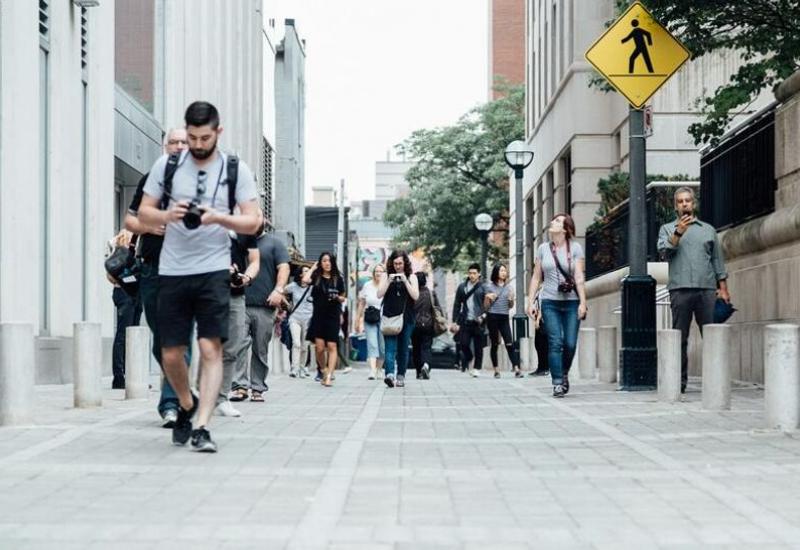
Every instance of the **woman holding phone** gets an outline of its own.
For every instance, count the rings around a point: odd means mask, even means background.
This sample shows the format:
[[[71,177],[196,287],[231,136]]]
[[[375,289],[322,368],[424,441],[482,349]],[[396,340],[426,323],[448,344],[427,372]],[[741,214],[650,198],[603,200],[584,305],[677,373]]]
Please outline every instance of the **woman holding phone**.
[[[574,357],[580,323],[586,316],[587,312],[584,271],[585,259],[581,245],[574,241],[575,231],[574,222],[570,216],[564,213],[555,215],[550,223],[549,230],[550,241],[540,245],[536,252],[534,270],[530,283],[528,295],[534,298],[542,284],[542,291],[540,295],[542,319],[547,333],[549,347],[548,362],[552,379],[554,397],[563,398],[569,391],[568,373]],[[536,318],[539,308],[532,299],[526,312],[532,317]]]
[[[394,250],[387,260],[386,273],[382,274],[377,296],[383,299],[382,328],[385,344],[384,382],[389,387],[405,387],[405,377],[409,356],[408,350],[415,323],[414,303],[419,297],[419,284],[416,276],[412,274],[412,266],[408,254],[402,250]],[[399,321],[402,316],[401,328],[393,334],[389,334],[389,325],[384,321]]]

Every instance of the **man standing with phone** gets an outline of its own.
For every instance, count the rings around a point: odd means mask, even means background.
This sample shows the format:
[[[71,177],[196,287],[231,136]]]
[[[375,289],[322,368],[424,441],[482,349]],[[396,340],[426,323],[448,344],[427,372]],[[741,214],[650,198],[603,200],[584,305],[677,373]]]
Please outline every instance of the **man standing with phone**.
[[[685,393],[688,377],[688,339],[693,316],[702,335],[703,326],[713,322],[716,297],[730,303],[730,297],[726,283],[727,276],[721,249],[715,228],[699,220],[695,214],[695,192],[687,186],[675,190],[674,201],[677,219],[662,226],[659,233],[658,250],[669,262],[669,278],[668,285],[673,322],[673,328],[681,331],[681,392]]]

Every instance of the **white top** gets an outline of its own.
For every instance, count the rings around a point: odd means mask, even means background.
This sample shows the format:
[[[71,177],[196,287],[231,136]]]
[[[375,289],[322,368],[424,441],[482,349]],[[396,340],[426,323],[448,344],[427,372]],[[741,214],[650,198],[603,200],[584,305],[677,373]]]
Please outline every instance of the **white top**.
[[[569,293],[562,293],[558,291],[559,283],[564,282],[565,278],[556,265],[549,242],[545,242],[538,247],[536,258],[541,266],[543,274],[543,284],[540,297],[543,300],[580,300],[576,290]],[[564,271],[570,271],[574,279],[578,260],[584,258],[584,252],[579,242],[570,241],[571,266],[569,265],[566,244],[556,249],[559,262]]]
[[[363,287],[359,294],[359,299],[364,299],[366,303],[366,307],[374,307],[380,310],[382,305],[382,298],[379,298],[377,294],[378,288],[371,279]]]

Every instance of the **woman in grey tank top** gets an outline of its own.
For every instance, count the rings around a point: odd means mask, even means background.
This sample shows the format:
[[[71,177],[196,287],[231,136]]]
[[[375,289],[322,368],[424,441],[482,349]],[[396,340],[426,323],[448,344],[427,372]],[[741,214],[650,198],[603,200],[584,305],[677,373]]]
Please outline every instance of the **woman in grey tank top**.
[[[529,288],[529,296],[536,296],[539,286],[543,285],[541,296],[542,323],[544,323],[549,345],[548,360],[553,386],[553,397],[564,397],[569,391],[568,373],[574,357],[580,321],[585,318],[587,311],[584,272],[584,254],[581,245],[574,240],[575,226],[571,217],[566,214],[557,214],[551,221],[549,229],[550,241],[542,244],[536,252],[534,271]],[[534,317],[537,312],[535,302],[532,301],[527,310],[529,315]]]
[[[516,377],[521,379],[522,375],[520,368],[519,354],[513,343],[509,320],[509,312],[515,301],[514,291],[508,283],[508,268],[503,264],[499,263],[494,266],[491,275],[490,282],[484,285],[486,292],[484,303],[484,309],[488,312],[487,321],[491,345],[490,354],[495,378],[500,378],[500,373],[498,367],[498,355],[499,342],[501,334]]]

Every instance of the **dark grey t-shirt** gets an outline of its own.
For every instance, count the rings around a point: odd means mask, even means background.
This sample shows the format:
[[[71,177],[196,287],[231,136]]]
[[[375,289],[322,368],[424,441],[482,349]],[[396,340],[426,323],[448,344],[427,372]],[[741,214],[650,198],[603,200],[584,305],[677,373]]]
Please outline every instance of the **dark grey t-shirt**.
[[[246,305],[267,307],[267,298],[274,288],[276,283],[277,269],[280,264],[288,264],[290,259],[286,246],[277,239],[264,233],[258,240],[258,248],[260,252],[260,269],[258,275],[246,290]]]
[[[227,270],[231,263],[228,230],[220,225],[203,225],[191,231],[180,221],[168,224],[160,256],[159,274],[170,276],[192,275]],[[214,161],[202,168],[208,174],[205,193],[200,196],[201,205],[210,206],[222,213],[229,213],[225,165],[227,156],[220,153]],[[192,155],[187,152],[181,156],[179,165],[173,177],[171,195],[175,201],[191,201],[197,195],[197,178],[200,168],[196,165]],[[256,199],[258,195],[252,173],[245,163],[240,160],[236,190],[236,203],[240,204]],[[153,166],[144,187],[144,193],[159,200],[163,193],[163,178],[168,155],[163,155]]]

